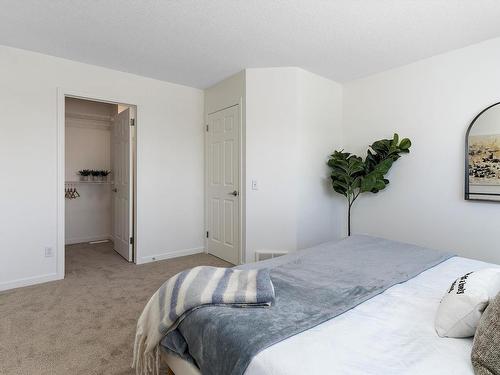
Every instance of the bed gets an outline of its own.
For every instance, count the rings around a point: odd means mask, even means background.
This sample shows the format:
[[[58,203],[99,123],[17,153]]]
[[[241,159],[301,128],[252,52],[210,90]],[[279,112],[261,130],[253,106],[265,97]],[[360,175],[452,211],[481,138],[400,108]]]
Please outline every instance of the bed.
[[[252,358],[244,373],[246,375],[332,374],[440,374],[469,375],[473,374],[470,358],[472,339],[451,339],[438,337],[434,329],[434,318],[440,300],[452,281],[465,273],[483,268],[499,266],[460,257],[451,257],[402,283],[392,286],[381,293],[337,316],[311,328],[287,338],[261,351]],[[168,365],[176,375],[199,375],[200,371],[194,364],[165,348],[163,355]],[[298,256],[307,256],[307,250],[292,255],[262,262],[264,266],[271,267],[291,261]]]

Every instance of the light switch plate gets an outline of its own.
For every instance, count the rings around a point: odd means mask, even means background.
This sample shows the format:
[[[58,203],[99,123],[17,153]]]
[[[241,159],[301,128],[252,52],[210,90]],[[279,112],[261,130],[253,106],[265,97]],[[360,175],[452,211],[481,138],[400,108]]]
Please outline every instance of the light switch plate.
[[[252,190],[258,190],[258,184],[257,180],[252,180],[251,182],[251,186]]]

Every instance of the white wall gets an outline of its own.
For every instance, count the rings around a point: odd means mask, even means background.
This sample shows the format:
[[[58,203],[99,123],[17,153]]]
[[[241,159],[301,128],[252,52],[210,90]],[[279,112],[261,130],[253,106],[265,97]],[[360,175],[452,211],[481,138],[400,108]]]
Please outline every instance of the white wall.
[[[158,258],[203,251],[203,190],[199,188],[203,183],[203,92],[199,90],[71,61],[7,47],[0,47],[0,99],[2,114],[0,145],[0,168],[4,177],[0,186],[0,206],[4,214],[0,216],[2,236],[0,271],[0,290],[57,278],[57,257],[44,258],[44,246],[56,247],[57,237],[57,87],[137,105],[137,249],[139,262],[148,262],[154,256]]]
[[[338,219],[339,198],[334,196],[328,188],[328,173],[325,163],[331,151],[342,144],[341,119],[342,88],[338,83],[297,68],[246,69],[246,181],[247,196],[246,203],[246,233],[247,261],[254,260],[254,250],[263,248],[293,250],[340,237],[340,223]],[[251,190],[251,180],[258,180],[258,190]]]
[[[391,183],[386,190],[376,195],[362,197],[355,204],[353,210],[353,232],[358,233],[368,233],[437,248],[453,250],[461,255],[500,263],[500,244],[498,238],[498,226],[500,222],[500,206],[496,203],[487,203],[464,201],[464,136],[470,121],[485,107],[500,100],[500,38],[441,55],[346,84],[344,88],[344,129],[346,150],[360,152],[375,139],[390,137],[395,130],[402,136],[409,137],[413,143],[411,153],[398,161],[388,175]]]
[[[254,260],[254,250],[262,248],[292,250],[297,249],[297,237],[298,175],[297,171],[298,153],[298,107],[299,101],[297,68],[263,68],[263,69],[246,69],[246,101],[247,105],[246,154],[247,193],[246,212],[246,252],[247,260]],[[258,190],[251,190],[251,180],[258,180]]]
[[[65,155],[65,177],[66,181],[79,181],[79,176],[78,171],[83,169],[110,170],[110,128],[103,127],[99,128],[67,125],[65,131],[65,140],[66,144]],[[67,119],[65,123],[72,121]]]
[[[111,128],[114,117],[117,112],[117,105],[110,104],[72,98],[66,98],[65,103],[65,181],[79,181],[79,176],[78,171],[84,169],[97,169],[110,170],[111,166],[110,143]]]
[[[211,87],[206,89],[204,92],[205,96],[205,112],[208,114],[240,103],[245,104],[245,71],[241,71]]]
[[[334,150],[342,147],[343,143],[342,116],[342,85],[299,68],[298,73],[299,110],[298,145],[299,150],[298,159],[298,183],[299,189],[298,208],[297,248],[302,249],[343,236],[343,200],[332,191],[329,168],[326,164],[328,157]]]

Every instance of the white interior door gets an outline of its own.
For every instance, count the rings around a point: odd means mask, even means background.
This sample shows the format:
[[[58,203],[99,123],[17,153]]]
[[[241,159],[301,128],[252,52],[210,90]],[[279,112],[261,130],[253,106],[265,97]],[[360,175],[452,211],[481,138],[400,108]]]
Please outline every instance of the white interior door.
[[[208,127],[206,139],[206,158],[207,162],[206,195],[207,249],[209,253],[237,265],[240,260],[240,233],[239,194],[240,188],[239,184],[240,178],[240,144],[239,140],[240,126],[239,106],[234,106],[208,115]]]
[[[132,195],[131,190],[133,185],[131,181],[131,121],[131,109],[126,109],[117,115],[112,128],[111,145],[111,159],[113,182],[113,198],[112,233],[114,248],[119,254],[129,261],[133,261],[133,245],[131,229],[132,213]]]

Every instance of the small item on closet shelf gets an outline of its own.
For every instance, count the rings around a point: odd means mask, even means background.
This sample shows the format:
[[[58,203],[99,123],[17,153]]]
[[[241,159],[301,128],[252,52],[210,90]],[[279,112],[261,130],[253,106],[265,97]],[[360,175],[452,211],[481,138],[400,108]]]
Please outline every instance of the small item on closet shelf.
[[[112,171],[106,170],[101,170],[99,171],[100,177],[99,176],[100,180],[100,181],[105,182],[107,182],[108,176],[111,172]]]
[[[83,169],[83,170],[78,171],[78,173],[80,176],[80,181],[89,181],[89,177],[91,173],[91,170],[87,169]]]
[[[102,180],[100,178],[101,175],[99,170],[91,170],[90,173],[92,177],[92,181],[96,181],[95,182]]]

